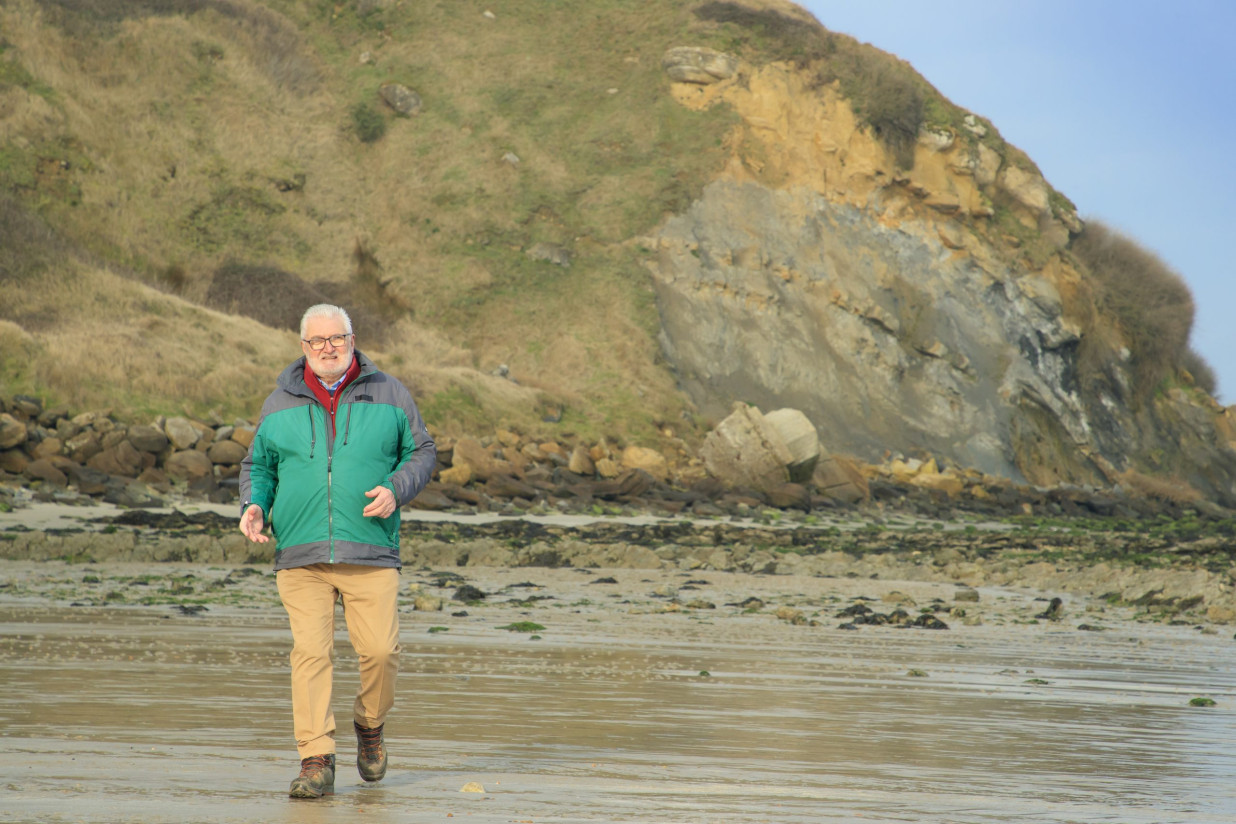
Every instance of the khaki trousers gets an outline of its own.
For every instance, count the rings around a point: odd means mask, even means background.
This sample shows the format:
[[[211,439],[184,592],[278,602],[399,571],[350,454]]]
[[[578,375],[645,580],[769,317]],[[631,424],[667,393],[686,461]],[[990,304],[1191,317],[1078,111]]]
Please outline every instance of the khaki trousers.
[[[335,752],[335,720],[331,704],[333,671],[335,600],[342,599],[349,639],[358,656],[360,685],[354,704],[354,721],[367,728],[382,725],[394,702],[394,688],[400,650],[397,604],[399,572],[393,568],[345,564],[316,564],[311,566],[279,570],[276,577],[279,594],[288,615],[294,645],[290,656],[294,729],[300,759]]]

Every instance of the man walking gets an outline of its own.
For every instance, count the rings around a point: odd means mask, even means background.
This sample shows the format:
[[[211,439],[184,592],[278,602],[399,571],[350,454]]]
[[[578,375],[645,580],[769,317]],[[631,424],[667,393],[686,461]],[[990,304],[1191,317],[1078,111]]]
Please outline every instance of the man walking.
[[[269,524],[276,543],[276,581],[292,632],[292,706],[301,770],[289,787],[292,798],[317,798],[334,792],[335,720],[331,705],[335,602],[341,600],[351,643],[358,656],[361,683],[352,709],[359,771],[364,781],[380,781],[388,767],[382,727],[393,704],[399,653],[397,602],[399,570],[399,508],[411,501],[430,480],[436,461],[436,447],[407,388],[357,350],[350,318],[341,307],[323,304],[310,307],[301,320],[302,356],[280,373],[275,391],[267,398],[240,477],[242,512],[239,529],[253,542],[267,543],[264,527]]]

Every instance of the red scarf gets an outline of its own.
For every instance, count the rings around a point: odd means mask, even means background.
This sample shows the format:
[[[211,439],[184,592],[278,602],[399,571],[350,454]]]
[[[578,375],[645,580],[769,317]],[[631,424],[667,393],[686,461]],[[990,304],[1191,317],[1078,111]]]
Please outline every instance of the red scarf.
[[[328,413],[332,432],[334,428],[334,419],[339,399],[346,387],[359,375],[360,369],[358,358],[353,354],[351,362],[343,377],[342,381],[333,393],[326,388],[312,370],[307,360],[304,367],[304,380],[309,389],[322,404]]]

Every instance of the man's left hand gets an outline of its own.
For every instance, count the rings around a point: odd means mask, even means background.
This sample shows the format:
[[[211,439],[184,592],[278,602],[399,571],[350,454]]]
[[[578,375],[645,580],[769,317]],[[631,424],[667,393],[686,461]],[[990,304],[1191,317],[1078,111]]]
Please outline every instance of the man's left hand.
[[[378,486],[364,493],[368,497],[374,499],[363,509],[363,516],[368,517],[387,518],[396,511],[396,500],[393,492],[385,486]]]

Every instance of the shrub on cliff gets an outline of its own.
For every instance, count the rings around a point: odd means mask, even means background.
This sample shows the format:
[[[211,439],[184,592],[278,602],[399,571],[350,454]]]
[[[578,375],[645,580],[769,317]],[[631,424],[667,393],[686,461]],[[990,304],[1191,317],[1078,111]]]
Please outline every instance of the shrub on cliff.
[[[772,9],[756,9],[737,2],[705,2],[694,11],[698,19],[721,24],[731,24],[741,32],[758,36],[762,41],[759,45],[762,51],[774,59],[793,61],[800,65],[828,57],[835,49],[831,34],[814,19],[797,17]],[[741,37],[732,46],[745,45],[746,37]]]
[[[1183,369],[1191,375],[1194,385],[1213,396],[1217,394],[1218,390],[1217,378],[1213,369],[1207,361],[1197,352],[1190,347],[1183,355],[1181,363]]]
[[[370,102],[362,102],[355,105],[351,111],[353,126],[358,137],[363,143],[371,143],[380,139],[386,133],[387,125],[385,118]]]
[[[1091,220],[1072,242],[1071,250],[1092,276],[1096,307],[1101,315],[1115,324],[1130,354],[1135,399],[1143,400],[1151,395],[1163,380],[1185,366],[1194,314],[1193,298],[1182,278],[1155,254],[1099,222]],[[1099,336],[1090,335],[1091,345]]]

